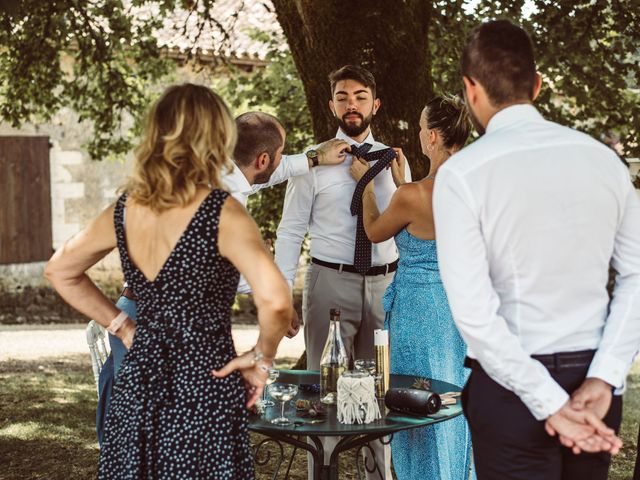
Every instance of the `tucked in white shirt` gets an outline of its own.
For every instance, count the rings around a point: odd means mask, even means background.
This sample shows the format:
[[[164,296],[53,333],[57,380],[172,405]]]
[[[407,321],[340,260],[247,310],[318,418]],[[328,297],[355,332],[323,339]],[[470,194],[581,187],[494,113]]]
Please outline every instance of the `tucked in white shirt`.
[[[311,239],[310,250],[312,257],[328,262],[352,265],[354,257],[357,216],[351,215],[350,206],[356,184],[349,172],[353,157],[348,153],[345,161],[339,165],[316,167],[306,175],[298,176],[289,180],[285,197],[282,217],[277,231],[276,254],[276,262],[287,280],[292,286],[297,269],[301,245],[305,235],[309,231]],[[396,189],[390,169],[385,169],[373,179],[378,209],[382,210],[386,209],[392,196]],[[372,246],[372,266],[391,263],[399,257],[393,238]],[[374,139],[370,132],[364,142],[372,145],[371,151],[377,151],[388,147]],[[339,129],[335,137],[344,140],[351,145],[361,146]],[[407,161],[405,172],[406,181],[411,181],[411,173]]]
[[[304,153],[293,155],[283,155],[280,163],[277,169],[272,174],[267,183],[251,185],[240,169],[234,165],[233,171],[222,176],[222,182],[229,193],[245,207],[248,201],[249,196],[256,193],[261,189],[273,186],[283,182],[294,176],[303,175],[309,172],[308,159]]]
[[[434,207],[439,265],[454,319],[468,347],[469,356],[477,359],[490,377],[519,396],[537,420],[542,420],[558,411],[569,398],[567,392],[554,381],[547,370],[529,355],[598,349],[586,376],[600,378],[620,389],[640,344],[640,202],[625,167],[613,151],[584,134],[545,120],[532,105],[515,105],[498,112],[490,121],[484,136],[452,157],[440,168],[435,182]],[[618,273],[613,299],[610,305],[606,287],[610,262]]]

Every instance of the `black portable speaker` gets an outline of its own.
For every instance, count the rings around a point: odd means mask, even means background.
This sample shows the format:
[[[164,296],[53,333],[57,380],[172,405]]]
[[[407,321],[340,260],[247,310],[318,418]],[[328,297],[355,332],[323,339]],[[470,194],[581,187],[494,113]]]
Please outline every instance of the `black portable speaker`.
[[[442,402],[440,396],[436,393],[422,389],[406,388],[390,388],[385,395],[385,404],[387,408],[395,411],[417,415],[426,416],[436,413],[440,410]]]

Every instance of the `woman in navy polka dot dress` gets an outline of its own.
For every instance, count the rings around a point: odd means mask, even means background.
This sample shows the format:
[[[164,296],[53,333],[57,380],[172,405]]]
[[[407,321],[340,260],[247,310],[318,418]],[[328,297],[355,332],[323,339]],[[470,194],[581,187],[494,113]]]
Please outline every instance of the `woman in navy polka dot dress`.
[[[259,398],[278,344],[290,324],[292,308],[288,285],[273,263],[254,223],[240,204],[218,187],[222,168],[230,168],[229,156],[235,141],[235,125],[224,102],[206,87],[187,84],[169,88],[152,110],[143,142],[136,152],[136,167],[123,195],[77,236],[73,237],[51,258],[45,273],[58,291],[73,307],[107,327],[130,348],[116,382],[100,458],[98,479],[254,479],[247,423],[247,408]],[[137,325],[107,299],[83,272],[117,246],[126,280],[138,297]],[[253,289],[260,327],[260,338],[252,351],[237,357],[231,336],[230,313],[241,271]]]

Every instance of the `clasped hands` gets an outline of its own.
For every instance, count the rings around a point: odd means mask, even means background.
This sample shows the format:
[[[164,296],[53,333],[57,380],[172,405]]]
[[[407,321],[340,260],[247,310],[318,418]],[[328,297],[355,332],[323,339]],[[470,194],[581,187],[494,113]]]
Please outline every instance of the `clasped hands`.
[[[591,453],[604,451],[613,454],[617,454],[622,446],[622,442],[616,435],[614,430],[608,427],[602,420],[610,408],[612,397],[612,387],[601,379],[595,378],[587,378],[579,388],[573,394],[570,400],[557,412],[545,420],[545,428],[548,434],[552,436],[558,435],[560,443],[570,449],[577,455],[583,451]]]

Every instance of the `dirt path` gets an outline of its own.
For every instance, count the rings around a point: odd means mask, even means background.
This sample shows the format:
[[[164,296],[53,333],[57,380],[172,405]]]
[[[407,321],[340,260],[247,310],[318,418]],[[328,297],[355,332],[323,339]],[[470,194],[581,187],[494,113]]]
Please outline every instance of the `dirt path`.
[[[73,324],[69,325],[56,325],[0,326],[0,361],[5,361],[9,359],[24,360],[35,360],[46,357],[64,356],[72,354],[88,353],[85,332],[86,324]],[[248,350],[254,346],[258,336],[258,330],[256,326],[250,325],[233,325],[232,332],[237,351],[242,352]],[[304,335],[302,329],[294,339],[284,338],[278,350],[278,358],[298,358],[304,350]]]

